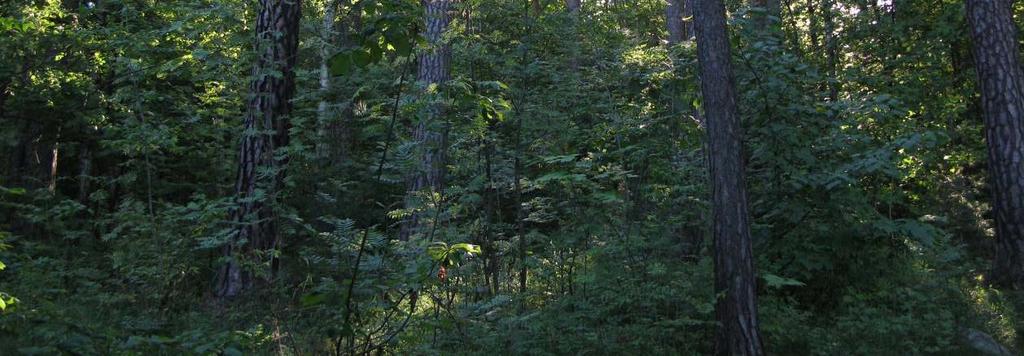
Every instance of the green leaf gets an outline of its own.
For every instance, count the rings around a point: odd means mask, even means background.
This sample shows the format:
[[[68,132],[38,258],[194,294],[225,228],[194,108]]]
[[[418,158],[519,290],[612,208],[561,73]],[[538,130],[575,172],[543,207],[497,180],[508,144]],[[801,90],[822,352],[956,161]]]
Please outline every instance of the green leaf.
[[[339,52],[333,56],[329,59],[329,63],[330,73],[335,76],[345,75],[351,72],[353,68],[353,62],[350,53],[346,52]]]
[[[797,280],[783,277],[765,272],[762,276],[767,286],[773,288],[780,288],[790,286],[805,286],[804,283]]]
[[[391,44],[395,51],[398,56],[406,57],[412,53],[413,43],[406,38],[399,38],[392,42]]]
[[[432,259],[436,261],[440,261],[444,259],[447,255],[449,250],[447,244],[443,242],[433,242],[427,248],[426,252]]]
[[[467,243],[460,243],[451,246],[451,250],[456,251],[462,251],[469,254],[478,254],[482,252],[481,246]]]

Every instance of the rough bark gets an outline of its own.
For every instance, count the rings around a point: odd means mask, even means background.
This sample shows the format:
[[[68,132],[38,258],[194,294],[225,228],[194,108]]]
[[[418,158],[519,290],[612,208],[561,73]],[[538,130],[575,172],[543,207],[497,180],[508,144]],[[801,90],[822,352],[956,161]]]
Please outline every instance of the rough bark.
[[[967,15],[971,30],[978,82],[980,88],[988,151],[988,161],[993,198],[992,206],[996,229],[997,250],[993,268],[993,279],[997,284],[1024,289],[1024,71],[1021,67],[1018,39],[1018,31],[1013,21],[1012,2],[1008,0],[966,0]]]
[[[744,177],[744,163],[742,159],[741,131],[731,59],[731,52],[726,30],[725,8],[721,0],[698,0],[695,9],[698,52],[708,140],[710,173],[712,190],[715,279],[715,289],[720,296],[716,303],[716,316],[719,326],[716,335],[716,353],[720,355],[764,355],[759,331],[748,207]]]
[[[413,138],[421,151],[419,166],[406,183],[408,194],[414,195],[418,192],[428,189],[432,192],[440,193],[444,187],[444,157],[447,131],[435,122],[442,117],[444,109],[441,103],[435,101],[428,105],[426,116],[419,121],[413,131]],[[424,20],[425,28],[422,34],[427,41],[429,48],[418,56],[418,66],[417,78],[423,85],[442,84],[449,80],[451,52],[450,46],[443,38],[451,19],[450,8],[451,0],[421,0],[424,10]],[[400,234],[401,240],[406,240],[419,230],[423,216],[419,213],[414,213],[404,222]],[[416,205],[416,199],[407,198],[406,207],[410,208]]]
[[[252,287],[259,277],[254,270],[245,265],[270,263],[270,273],[276,270],[277,260],[270,251],[279,247],[280,242],[277,236],[274,208],[276,196],[283,184],[285,159],[278,156],[277,149],[288,144],[289,115],[295,90],[294,66],[296,61],[301,0],[261,0],[257,17],[255,49],[258,58],[254,65],[242,140],[239,150],[239,164],[235,188],[236,200],[229,219],[234,225],[230,243],[224,247],[223,253],[228,259],[219,272],[215,294],[221,297],[233,297]]]

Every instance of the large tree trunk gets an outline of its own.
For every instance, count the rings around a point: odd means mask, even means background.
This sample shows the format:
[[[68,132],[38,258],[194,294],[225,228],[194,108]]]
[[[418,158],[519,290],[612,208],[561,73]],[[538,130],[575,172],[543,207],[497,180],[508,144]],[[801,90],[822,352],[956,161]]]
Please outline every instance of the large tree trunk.
[[[1001,285],[1024,289],[1024,72],[1021,67],[1018,41],[1018,32],[1012,18],[1012,2],[1008,0],[967,0],[966,7],[970,25],[985,122],[989,170],[994,199],[992,206],[995,217],[997,248],[992,279]]]
[[[715,277],[715,290],[720,296],[716,303],[716,315],[719,326],[716,336],[716,353],[720,355],[763,355],[764,351],[759,333],[755,288],[755,280],[741,144],[741,128],[738,114],[729,40],[726,31],[725,9],[721,0],[698,0],[695,8],[698,51],[709,148],[709,164],[713,197],[713,222]]]
[[[239,164],[235,189],[236,203],[230,214],[230,221],[235,224],[230,242],[223,251],[229,261],[221,268],[215,292],[219,297],[233,297],[250,288],[257,278],[256,271],[245,265],[270,263],[270,274],[276,270],[277,262],[271,251],[279,246],[276,229],[274,208],[276,196],[283,184],[285,160],[277,156],[277,148],[288,145],[289,116],[295,89],[295,68],[301,0],[260,0],[261,6],[257,17],[255,49],[258,57],[254,66],[248,106],[239,156]],[[266,170],[273,172],[268,178]]]
[[[434,101],[428,105],[426,118],[421,118],[414,129],[413,136],[421,152],[419,166],[407,182],[407,191],[411,196],[407,198],[406,207],[410,208],[419,204],[411,197],[428,188],[431,192],[440,194],[444,187],[444,159],[447,130],[436,121],[443,117],[444,108],[440,102]],[[429,46],[428,50],[419,55],[417,79],[426,86],[433,84],[443,84],[449,80],[451,51],[450,46],[443,38],[451,19],[450,10],[451,0],[421,0],[424,10],[425,29],[423,33]],[[399,239],[406,240],[418,231],[423,219],[422,213],[413,213],[403,224]]]

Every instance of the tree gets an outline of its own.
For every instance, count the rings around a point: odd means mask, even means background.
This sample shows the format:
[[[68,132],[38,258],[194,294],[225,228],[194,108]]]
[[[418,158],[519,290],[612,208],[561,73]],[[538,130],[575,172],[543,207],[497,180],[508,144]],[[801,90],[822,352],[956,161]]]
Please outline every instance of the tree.
[[[966,0],[967,17],[970,26],[983,111],[988,153],[988,161],[993,199],[992,204],[996,229],[997,250],[994,264],[993,279],[1000,284],[1024,289],[1024,72],[1021,67],[1018,40],[1018,31],[1013,21],[1012,0]]]
[[[289,116],[295,89],[295,72],[301,0],[261,0],[256,22],[256,54],[241,142],[235,191],[235,205],[230,214],[230,220],[234,225],[230,242],[222,251],[229,261],[220,268],[215,294],[222,297],[233,297],[252,287],[256,278],[255,270],[243,265],[269,260],[272,274],[276,269],[278,262],[272,250],[279,248],[274,207],[276,196],[283,184],[285,159],[281,158],[278,149],[288,144]]]
[[[685,35],[685,31],[683,23],[683,16],[684,0],[669,0],[668,6],[667,6],[665,11],[666,19],[666,24],[669,35],[668,40],[669,45],[677,44],[683,41]]]
[[[720,325],[716,335],[715,352],[720,355],[763,355],[764,351],[759,333],[750,229],[741,142],[741,130],[736,101],[736,91],[731,64],[731,51],[726,29],[725,9],[721,0],[699,0],[695,9],[698,50],[708,143],[712,192],[715,280],[715,291],[721,295],[716,303],[716,317]]]
[[[441,193],[444,187],[444,161],[447,130],[439,127],[437,120],[441,118],[444,110],[443,104],[435,100],[428,104],[426,116],[419,120],[413,131],[413,137],[421,152],[417,169],[407,181],[407,190],[410,195],[428,188],[433,193]],[[450,71],[451,49],[444,37],[451,19],[450,10],[451,0],[422,0],[425,27],[423,31],[428,47],[418,58],[417,80],[428,88],[440,86],[450,79]],[[400,238],[405,241],[416,231],[421,222],[422,217],[420,213],[413,213],[403,225]],[[406,208],[412,208],[415,200],[407,198]]]
[[[339,4],[337,0],[328,0],[324,6],[324,13],[322,18],[320,55],[321,59],[319,71],[319,89],[321,98],[317,108],[317,115],[318,127],[316,147],[317,154],[319,158],[325,158],[329,155],[327,153],[328,141],[326,124],[329,118],[329,103],[327,97],[331,87],[331,75],[329,67],[329,60],[333,54],[332,47],[335,40],[335,28],[336,10]]]
[[[693,0],[670,0],[665,11],[667,29],[669,33],[668,42],[669,45],[677,44],[683,41],[692,39],[694,34],[692,17],[693,11]]]

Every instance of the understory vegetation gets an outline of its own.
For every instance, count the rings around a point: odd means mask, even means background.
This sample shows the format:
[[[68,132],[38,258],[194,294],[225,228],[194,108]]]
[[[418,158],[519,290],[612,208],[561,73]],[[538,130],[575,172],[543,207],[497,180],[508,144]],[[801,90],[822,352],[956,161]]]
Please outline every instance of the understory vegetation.
[[[463,0],[451,2],[450,21],[441,39],[426,38],[422,3],[414,0],[303,0],[293,67],[294,93],[284,127],[251,129],[244,122],[257,78],[289,78],[280,68],[261,67],[254,22],[264,0],[13,0],[0,7],[0,297],[0,354],[54,355],[573,354],[714,354],[716,300],[711,192],[697,40],[669,41],[664,0],[587,0],[576,12],[553,0]],[[782,355],[981,354],[970,336],[988,338],[1016,353],[1024,350],[1024,297],[1019,289],[994,287],[990,271],[996,248],[983,116],[964,5],[961,0],[783,0],[778,15],[743,1],[727,0],[727,14],[742,139],[761,337],[768,353]],[[224,252],[253,241],[239,239],[238,205],[250,202],[270,208],[274,246],[240,256]],[[253,175],[267,183],[245,195],[238,194],[242,140],[275,129],[283,138]],[[428,82],[418,72],[438,40],[450,47],[450,74],[444,81]],[[240,294],[226,297],[218,286],[229,263],[253,277]],[[425,156],[440,174],[440,184],[409,187]]]

